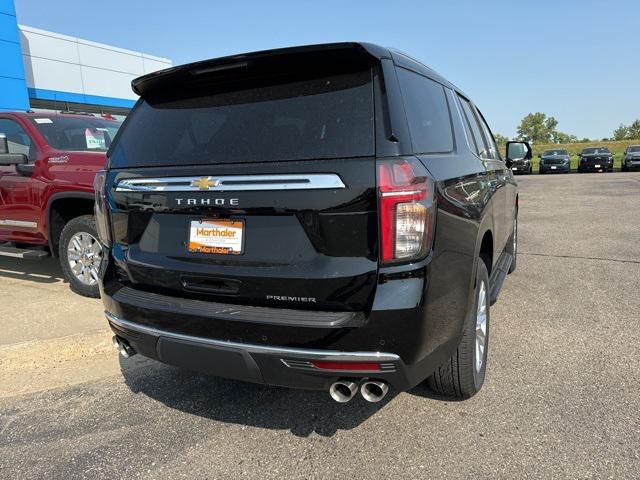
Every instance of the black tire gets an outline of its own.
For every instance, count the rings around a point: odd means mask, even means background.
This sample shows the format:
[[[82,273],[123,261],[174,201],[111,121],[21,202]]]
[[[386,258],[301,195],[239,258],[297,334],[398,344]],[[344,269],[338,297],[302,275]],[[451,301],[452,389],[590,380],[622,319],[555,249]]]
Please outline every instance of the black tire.
[[[477,258],[476,278],[473,295],[469,312],[465,321],[462,338],[454,354],[427,379],[427,386],[436,393],[443,396],[456,399],[468,399],[477,393],[481,388],[484,382],[486,371],[487,356],[489,341],[490,308],[489,303],[489,279],[486,263],[487,259]],[[476,317],[480,287],[483,283],[485,287],[486,322],[485,347],[483,353],[481,368],[476,370]]]
[[[83,215],[72,219],[65,225],[60,236],[59,247],[59,258],[61,267],[64,277],[68,282],[72,291],[86,297],[95,298],[100,298],[98,283],[90,285],[79,280],[73,271],[69,262],[69,246],[74,235],[84,233],[90,235],[93,239],[97,241],[98,237],[93,216],[91,215]]]

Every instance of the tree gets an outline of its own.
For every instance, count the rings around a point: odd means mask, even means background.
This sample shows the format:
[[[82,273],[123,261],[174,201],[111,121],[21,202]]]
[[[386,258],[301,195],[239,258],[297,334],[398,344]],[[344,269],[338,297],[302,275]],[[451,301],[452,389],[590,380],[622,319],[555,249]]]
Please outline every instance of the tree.
[[[498,133],[494,133],[494,137],[497,145],[500,147],[504,146],[509,141],[508,137],[506,137]]]
[[[578,141],[578,138],[574,135],[567,134],[563,132],[555,131],[553,132],[552,133],[552,139],[553,143],[564,144],[570,143],[574,143]]]
[[[616,140],[624,140],[628,138],[629,138],[629,127],[623,124],[620,124],[618,128],[613,132],[613,138]]]
[[[519,139],[526,141],[537,143],[550,143],[553,139],[553,135],[556,130],[558,122],[554,117],[547,117],[545,113],[537,112],[535,113],[531,113],[523,118],[517,131]]]
[[[633,123],[628,127],[628,139],[640,139],[640,119],[633,121]]]

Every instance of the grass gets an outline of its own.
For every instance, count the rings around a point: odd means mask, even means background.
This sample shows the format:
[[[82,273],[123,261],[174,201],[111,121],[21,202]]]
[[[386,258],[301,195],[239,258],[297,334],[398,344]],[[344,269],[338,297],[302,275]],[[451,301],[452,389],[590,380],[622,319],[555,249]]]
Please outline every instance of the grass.
[[[539,165],[539,160],[538,155],[542,154],[545,150],[554,149],[566,149],[571,156],[571,170],[577,171],[579,160],[578,154],[585,148],[594,147],[607,147],[610,151],[614,153],[614,168],[619,170],[621,167],[623,154],[627,146],[640,144],[640,140],[627,140],[623,141],[610,141],[602,142],[602,141],[578,143],[562,144],[533,144],[533,169],[534,173],[538,173]]]

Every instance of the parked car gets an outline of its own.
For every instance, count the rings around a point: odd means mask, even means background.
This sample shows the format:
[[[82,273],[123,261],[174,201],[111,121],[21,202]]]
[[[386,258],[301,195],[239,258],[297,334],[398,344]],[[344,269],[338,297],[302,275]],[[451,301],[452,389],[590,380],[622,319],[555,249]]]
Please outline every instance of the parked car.
[[[518,142],[511,145],[511,155],[510,168],[513,173],[518,174],[531,174],[533,170],[532,167],[532,152],[530,148],[525,148],[523,143]]]
[[[571,169],[570,162],[570,156],[567,150],[563,149],[553,149],[549,150],[545,150],[539,157],[540,159],[539,166],[539,173],[544,174],[548,172],[569,173]]]
[[[640,145],[631,145],[625,149],[624,156],[623,154],[622,169],[624,171],[640,168]]]
[[[580,159],[579,161],[578,170],[579,173],[590,171],[604,172],[606,171],[610,172],[613,171],[613,154],[607,147],[595,147],[591,148],[586,148],[578,155]]]
[[[225,377],[272,385],[325,390],[338,402],[348,402],[359,390],[367,401],[380,401],[391,387],[404,391],[428,378],[429,386],[443,395],[466,399],[480,390],[485,378],[490,329],[490,305],[496,301],[506,275],[516,268],[518,191],[516,184],[481,113],[464,93],[431,69],[398,52],[370,44],[340,43],[257,52],[197,62],[134,79],[132,88],[141,97],[110,149],[106,170],[96,176],[96,209],[98,232],[107,249],[99,276],[102,296],[116,346],[125,358],[137,352],[162,362]]]
[[[95,173],[104,167],[106,151],[121,123],[89,115],[22,112],[0,112],[0,255],[22,259],[39,259],[52,255],[59,258],[64,277],[75,292],[91,297],[98,297],[97,271],[102,256],[93,218],[93,184]]]

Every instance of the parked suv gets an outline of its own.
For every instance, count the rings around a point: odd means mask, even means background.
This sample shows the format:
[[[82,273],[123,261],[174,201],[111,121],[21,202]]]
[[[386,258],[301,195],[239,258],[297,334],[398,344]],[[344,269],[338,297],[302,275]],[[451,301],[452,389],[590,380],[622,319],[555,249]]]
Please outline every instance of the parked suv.
[[[589,171],[604,172],[606,171],[611,172],[613,171],[613,155],[607,147],[597,147],[595,148],[585,148],[579,155],[580,159],[578,167],[578,172],[580,173]]]
[[[622,169],[624,171],[640,168],[640,145],[631,145],[625,149],[624,156],[623,154]]]
[[[91,297],[99,296],[97,278],[101,255],[101,248],[95,229],[93,214],[93,184],[95,173],[104,167],[106,151],[120,126],[120,122],[90,115],[23,112],[0,112],[0,255],[21,259],[38,259],[52,255],[59,258],[64,277],[75,292]]]
[[[479,391],[485,377],[491,303],[495,302],[507,272],[515,269],[518,194],[515,181],[497,149],[488,125],[469,98],[431,69],[398,52],[368,44],[344,43],[265,51],[197,62],[134,79],[133,88],[140,98],[108,152],[107,170],[96,175],[96,207],[98,231],[107,248],[100,271],[101,291],[116,346],[125,357],[137,352],[166,363],[225,377],[273,385],[328,390],[336,401],[346,402],[359,391],[367,401],[380,401],[390,387],[407,390],[427,378],[430,386],[442,394],[465,399]]]
[[[555,172],[570,173],[570,156],[567,150],[563,149],[554,149],[550,150],[545,150],[542,155],[539,156],[540,160],[539,165],[539,173],[544,174],[548,172]]]

